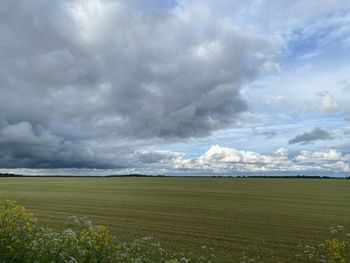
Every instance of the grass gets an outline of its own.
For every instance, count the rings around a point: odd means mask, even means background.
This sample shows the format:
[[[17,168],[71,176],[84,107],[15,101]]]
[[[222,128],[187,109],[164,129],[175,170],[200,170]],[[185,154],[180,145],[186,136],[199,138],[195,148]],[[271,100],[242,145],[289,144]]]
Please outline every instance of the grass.
[[[29,178],[0,178],[0,199],[10,198],[17,201],[35,215],[42,223],[58,229],[65,226],[67,217],[71,215],[86,215],[96,224],[108,225],[119,240],[131,240],[145,236],[155,236],[166,246],[176,251],[193,251],[198,254],[202,245],[213,246],[222,262],[236,262],[244,253],[254,256],[258,254],[268,262],[274,259],[281,262],[293,262],[297,244],[317,244],[328,236],[327,230],[330,226],[340,224],[350,230],[350,180],[292,179],[181,178]]]

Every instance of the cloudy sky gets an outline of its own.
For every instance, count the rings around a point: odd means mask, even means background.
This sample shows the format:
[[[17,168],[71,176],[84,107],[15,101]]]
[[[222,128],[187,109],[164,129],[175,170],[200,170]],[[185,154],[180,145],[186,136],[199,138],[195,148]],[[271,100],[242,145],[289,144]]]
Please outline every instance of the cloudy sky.
[[[248,1],[228,0],[59,0],[1,0],[0,12],[0,172],[15,172],[29,174],[117,174],[129,173],[201,175],[218,174],[236,175],[249,174],[299,174],[350,175],[350,2],[346,0],[252,0]]]

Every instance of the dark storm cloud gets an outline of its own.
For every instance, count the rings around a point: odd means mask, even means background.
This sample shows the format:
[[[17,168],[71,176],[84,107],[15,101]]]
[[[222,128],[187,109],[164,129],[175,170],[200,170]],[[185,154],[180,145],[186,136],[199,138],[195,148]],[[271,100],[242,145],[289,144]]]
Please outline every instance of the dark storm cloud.
[[[294,138],[290,140],[289,139],[289,144],[294,144],[298,143],[307,144],[317,140],[329,140],[333,138],[330,134],[330,133],[326,131],[316,127],[309,132],[306,132],[300,135],[298,135]]]
[[[139,158],[134,154],[140,148],[161,142],[178,140],[209,135],[213,131],[232,125],[239,113],[246,110],[247,106],[240,93],[242,85],[251,81],[265,68],[274,63],[277,48],[268,37],[248,35],[244,29],[237,28],[219,15],[202,10],[199,18],[196,13],[196,3],[187,8],[185,3],[180,7],[158,5],[154,0],[152,9],[144,9],[145,1],[119,1],[65,0],[50,2],[42,0],[28,1],[3,0],[0,9],[0,167],[129,167]]]

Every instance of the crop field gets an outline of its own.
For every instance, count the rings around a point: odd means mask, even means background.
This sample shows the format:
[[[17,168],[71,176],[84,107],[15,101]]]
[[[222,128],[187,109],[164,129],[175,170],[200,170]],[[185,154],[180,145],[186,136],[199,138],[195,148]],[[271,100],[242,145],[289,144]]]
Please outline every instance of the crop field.
[[[146,236],[156,237],[166,247],[172,250],[199,253],[203,245],[213,248],[213,253],[219,257],[221,262],[236,262],[246,254],[263,258],[267,262],[274,260],[282,262],[294,262],[298,244],[316,245],[328,236],[328,227],[341,224],[350,230],[350,180],[296,179],[194,178],[171,178],[167,177],[145,178],[126,177],[116,178],[37,178],[0,178],[0,199],[12,199],[23,205],[39,219],[41,223],[57,229],[65,227],[67,217],[71,215],[85,215],[95,223],[110,226],[113,234],[119,239],[127,241]]]

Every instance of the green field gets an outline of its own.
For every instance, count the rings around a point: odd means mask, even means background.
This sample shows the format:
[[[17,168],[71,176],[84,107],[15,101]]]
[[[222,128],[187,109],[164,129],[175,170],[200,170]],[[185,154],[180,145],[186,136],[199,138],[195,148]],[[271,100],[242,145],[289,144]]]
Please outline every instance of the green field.
[[[327,228],[340,223],[350,230],[350,180],[292,179],[185,178],[44,178],[0,178],[0,199],[10,198],[17,201],[39,218],[42,223],[58,229],[65,225],[67,217],[71,215],[86,215],[96,224],[108,225],[118,239],[127,241],[144,236],[155,236],[167,247],[173,250],[199,252],[202,245],[212,246],[222,262],[236,262],[245,253],[253,255],[259,252],[266,259],[278,258],[280,262],[292,262],[298,243],[317,244],[327,236]]]

